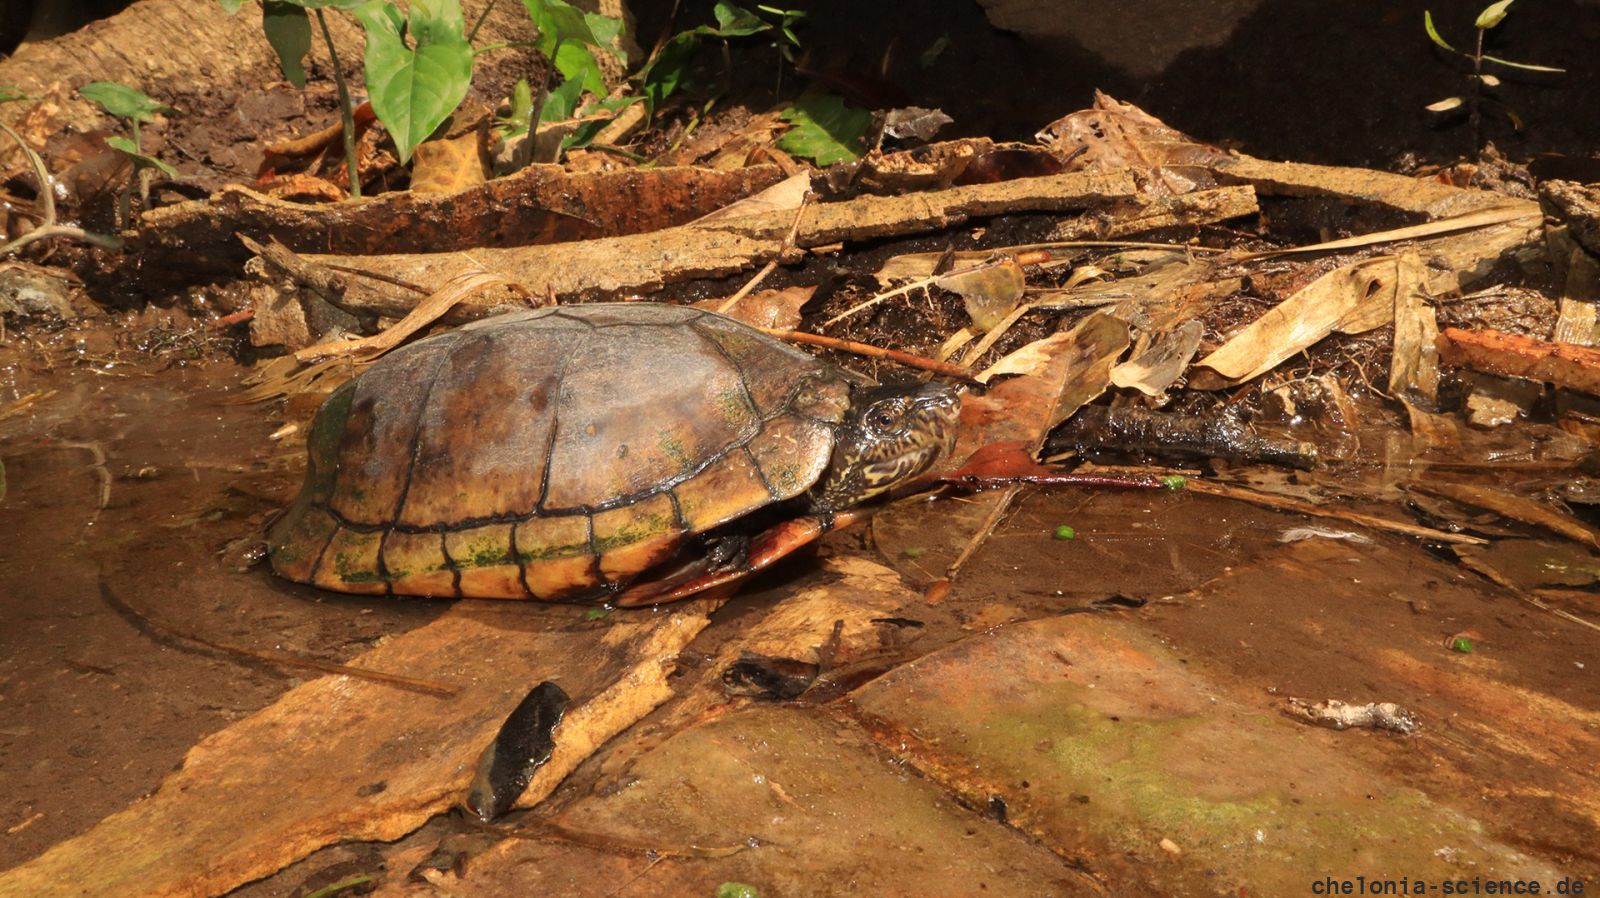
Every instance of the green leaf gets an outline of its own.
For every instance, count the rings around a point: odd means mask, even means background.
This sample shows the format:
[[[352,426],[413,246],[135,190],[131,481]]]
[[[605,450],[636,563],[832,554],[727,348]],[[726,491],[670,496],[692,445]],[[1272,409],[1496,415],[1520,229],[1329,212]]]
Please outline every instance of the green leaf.
[[[174,168],[158,159],[141,153],[130,139],[118,136],[106,137],[104,142],[110,147],[130,157],[136,169],[143,168],[156,168],[170,177],[176,178],[180,175]]]
[[[680,87],[686,77],[689,67],[702,36],[692,31],[677,34],[667,42],[656,56],[648,61],[637,77],[649,112],[652,116],[657,106]]]
[[[0,85],[0,103],[34,99],[31,96],[24,93],[19,89],[11,85]]]
[[[262,5],[264,34],[277,55],[284,77],[297,88],[304,88],[306,83],[306,72],[302,62],[311,48],[311,24],[305,8],[285,0],[263,0]]]
[[[585,90],[600,96],[607,92],[600,67],[593,53],[593,48],[577,42],[563,42],[557,50],[553,62],[556,69],[566,80],[579,82]]]
[[[240,9],[243,4],[243,0],[219,0],[220,7],[229,15],[233,15]]]
[[[713,12],[718,24],[716,29],[705,28],[697,29],[703,33],[724,38],[744,37],[770,30],[773,26],[765,22],[753,13],[726,0],[717,0]]]
[[[556,122],[565,121],[574,117],[578,102],[583,92],[583,85],[581,81],[574,79],[565,82],[549,92],[540,113],[540,122]]]
[[[160,103],[134,88],[116,82],[98,81],[83,86],[78,91],[79,95],[100,105],[113,115],[128,118],[138,122],[151,122],[155,112],[174,112],[173,108]]]
[[[794,126],[776,143],[779,148],[795,156],[812,159],[821,167],[858,158],[864,153],[863,138],[870,124],[871,116],[867,110],[846,105],[842,98],[831,94],[814,93],[804,95],[779,116]]]
[[[383,0],[371,0],[352,10],[366,30],[365,75],[374,112],[392,136],[401,162],[408,162],[416,145],[429,137],[465,97],[472,74],[473,53],[464,36],[464,22],[458,0],[412,0],[405,32],[415,43],[410,47]]]
[[[1440,47],[1452,53],[1460,53],[1441,37],[1435,27],[1431,15],[1431,11],[1425,11],[1425,29],[1428,35],[1433,42]]]
[[[719,884],[714,894],[714,898],[759,898],[759,893],[756,888],[750,885],[734,881],[727,881]]]
[[[1484,30],[1492,29],[1502,22],[1506,16],[1510,5],[1515,0],[1498,0],[1481,11],[1475,22],[1475,27]]]
[[[539,31],[536,47],[548,58],[553,55],[558,44],[573,41],[593,46],[599,44],[582,11],[561,0],[523,0],[525,8]]]
[[[526,78],[517,80],[511,95],[511,110],[508,117],[513,121],[524,120],[531,114],[532,106],[532,89]]]
[[[598,120],[583,123],[562,141],[562,150],[587,148],[605,127],[610,124],[610,120]],[[636,102],[641,102],[644,98],[637,96],[629,96],[604,100],[594,104],[585,109],[586,114],[596,110],[617,112]]]
[[[589,13],[585,12],[584,18],[596,40],[597,45],[619,59],[624,57],[619,45],[619,39],[623,29],[623,21],[619,18],[612,18],[596,13]]]
[[[1565,73],[1567,69],[1524,63],[1520,63],[1484,54],[1483,59],[1501,65],[1523,70],[1553,73]]]

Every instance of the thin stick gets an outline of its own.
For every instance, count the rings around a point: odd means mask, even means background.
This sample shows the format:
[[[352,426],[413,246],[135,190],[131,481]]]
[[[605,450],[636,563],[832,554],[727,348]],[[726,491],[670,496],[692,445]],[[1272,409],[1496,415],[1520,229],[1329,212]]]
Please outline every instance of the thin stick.
[[[953,364],[894,350],[848,340],[786,329],[762,328],[764,332],[785,341],[817,346],[869,357],[888,360],[972,384],[978,383],[969,369]]]
[[[138,630],[156,641],[182,648],[185,642],[233,657],[265,662],[279,666],[315,670],[319,672],[380,682],[447,698],[459,695],[459,688],[428,680],[317,660],[277,651],[248,649],[219,643],[176,629],[148,617],[119,598],[102,579],[100,585],[101,597],[109,606]]]
[[[1278,510],[1294,512],[1311,516],[1336,519],[1378,530],[1449,543],[1487,545],[1490,541],[1486,539],[1434,529],[1353,511],[1326,507],[1299,500],[1208,481],[1190,479],[1184,488],[1190,491],[1243,501]]]
[[[30,243],[51,237],[68,237],[110,250],[120,250],[123,244],[121,239],[113,236],[96,234],[76,227],[56,224],[56,209],[54,199],[54,182],[49,175],[42,159],[22,138],[17,132],[4,123],[0,123],[0,128],[15,141],[27,159],[39,184],[38,197],[42,219],[40,226],[10,242],[0,246],[0,253],[14,253]]]
[[[805,211],[811,199],[811,194],[808,190],[802,197],[797,209],[790,229],[778,251],[743,287],[718,307],[717,311],[722,314],[729,314],[732,309],[777,267],[782,258],[793,249],[797,240],[798,231]]]

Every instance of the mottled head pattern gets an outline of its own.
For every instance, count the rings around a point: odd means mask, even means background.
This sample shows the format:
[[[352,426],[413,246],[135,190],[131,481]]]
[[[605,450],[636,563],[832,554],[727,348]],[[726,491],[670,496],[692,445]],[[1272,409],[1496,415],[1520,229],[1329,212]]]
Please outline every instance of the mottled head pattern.
[[[830,465],[813,490],[813,506],[821,513],[845,509],[882,494],[927,471],[939,457],[953,447],[960,404],[958,393],[940,384],[911,383],[858,388],[853,392],[851,407],[836,440]]]

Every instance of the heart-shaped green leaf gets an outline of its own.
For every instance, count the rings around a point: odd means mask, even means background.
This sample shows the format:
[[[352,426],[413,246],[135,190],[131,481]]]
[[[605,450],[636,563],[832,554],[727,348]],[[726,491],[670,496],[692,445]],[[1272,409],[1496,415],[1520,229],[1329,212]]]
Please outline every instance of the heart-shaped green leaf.
[[[116,82],[98,81],[83,86],[78,91],[80,96],[99,104],[113,115],[132,119],[138,122],[151,122],[155,112],[171,112],[176,110],[154,100],[137,89]]]
[[[848,106],[841,97],[829,94],[805,94],[779,116],[794,126],[776,143],[779,148],[792,155],[811,159],[821,167],[858,158],[864,153],[863,138],[871,122],[871,115],[867,110]]]
[[[365,74],[373,111],[392,136],[401,162],[408,161],[415,146],[427,138],[454,111],[465,95],[471,80],[473,53],[464,36],[464,22],[458,0],[412,0],[404,35],[388,5],[380,0],[370,0],[352,10],[366,30]],[[406,35],[415,43],[408,46]]]

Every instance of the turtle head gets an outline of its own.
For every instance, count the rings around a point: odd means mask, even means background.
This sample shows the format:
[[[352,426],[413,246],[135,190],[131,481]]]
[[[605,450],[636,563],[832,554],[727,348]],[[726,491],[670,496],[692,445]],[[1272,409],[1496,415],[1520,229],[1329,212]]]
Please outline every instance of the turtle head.
[[[949,451],[954,444],[960,400],[955,390],[937,383],[909,383],[854,388],[850,407],[836,439],[830,465],[813,490],[813,506],[824,513],[851,507],[892,489],[928,470],[941,454]]]

